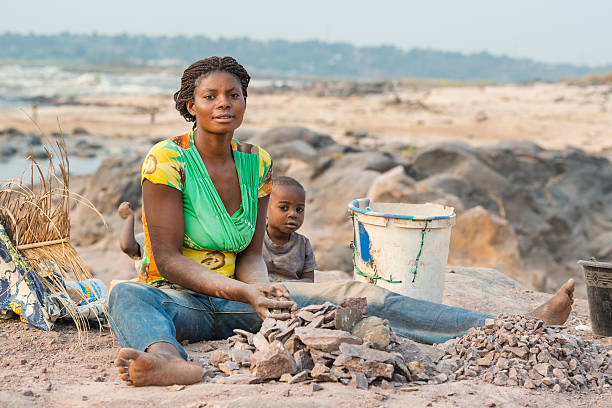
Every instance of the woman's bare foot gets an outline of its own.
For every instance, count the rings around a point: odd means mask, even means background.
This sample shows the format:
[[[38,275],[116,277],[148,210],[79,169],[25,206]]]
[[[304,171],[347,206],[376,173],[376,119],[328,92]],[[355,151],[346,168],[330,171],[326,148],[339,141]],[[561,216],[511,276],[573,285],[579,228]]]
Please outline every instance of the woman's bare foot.
[[[129,202],[123,202],[119,205],[118,209],[118,213],[122,219],[126,219],[130,216],[134,216],[133,208]]]
[[[561,325],[565,323],[571,311],[573,300],[573,296],[575,283],[573,279],[569,279],[551,299],[527,315],[542,319],[547,325]]]
[[[125,381],[127,385],[141,386],[154,385],[168,385],[179,384],[186,385],[195,383],[201,380],[203,373],[203,368],[196,364],[187,362],[176,352],[159,351],[155,352],[148,351],[144,352],[129,348],[123,348],[119,350],[117,359],[115,361],[121,379]],[[175,350],[174,346],[168,343],[164,343],[164,348],[170,347]]]

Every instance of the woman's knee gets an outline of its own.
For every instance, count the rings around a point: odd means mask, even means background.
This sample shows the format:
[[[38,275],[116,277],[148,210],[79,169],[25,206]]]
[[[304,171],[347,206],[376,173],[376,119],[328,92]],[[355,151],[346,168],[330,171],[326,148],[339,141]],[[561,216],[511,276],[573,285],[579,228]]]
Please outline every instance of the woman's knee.
[[[150,286],[139,282],[121,282],[113,287],[109,295],[109,312],[113,314],[113,310],[122,309],[136,303],[148,302],[150,298],[155,296],[154,291],[155,293],[156,288]]]

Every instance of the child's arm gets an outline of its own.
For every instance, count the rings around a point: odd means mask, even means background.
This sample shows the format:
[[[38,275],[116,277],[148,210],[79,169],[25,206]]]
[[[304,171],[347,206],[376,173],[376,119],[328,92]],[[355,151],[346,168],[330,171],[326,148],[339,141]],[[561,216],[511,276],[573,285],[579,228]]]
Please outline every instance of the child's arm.
[[[119,215],[125,220],[120,234],[120,247],[122,251],[132,258],[140,258],[141,256],[140,246],[135,239],[134,234],[134,214],[131,205],[124,201],[119,208]]]

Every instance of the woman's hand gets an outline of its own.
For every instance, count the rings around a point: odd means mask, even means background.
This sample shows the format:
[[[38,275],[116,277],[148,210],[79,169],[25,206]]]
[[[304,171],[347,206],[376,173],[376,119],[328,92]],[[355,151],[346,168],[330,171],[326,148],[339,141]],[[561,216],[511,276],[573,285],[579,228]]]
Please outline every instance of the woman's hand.
[[[286,289],[280,285],[258,284],[250,284],[246,294],[248,300],[255,310],[259,317],[263,320],[267,318],[272,318],[282,320],[286,320],[290,318],[290,311],[295,310],[296,304],[291,299]],[[283,298],[287,300],[276,300],[273,298]]]

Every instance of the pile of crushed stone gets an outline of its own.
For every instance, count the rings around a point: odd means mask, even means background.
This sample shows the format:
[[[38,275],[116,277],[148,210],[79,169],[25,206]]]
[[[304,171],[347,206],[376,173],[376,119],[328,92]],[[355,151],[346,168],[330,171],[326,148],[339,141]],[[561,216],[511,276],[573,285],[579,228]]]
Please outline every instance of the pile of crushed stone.
[[[470,329],[465,336],[450,340],[438,347],[446,352],[441,361],[454,370],[450,377],[453,381],[478,377],[499,386],[520,386],[530,389],[551,389],[556,392],[598,391],[602,392],[612,386],[612,351],[607,351],[601,343],[562,332],[559,328],[547,327],[542,320],[521,316],[502,316],[487,320],[485,326]]]
[[[396,389],[412,384],[422,384],[446,382],[449,378],[447,374],[439,372],[434,362],[442,353],[431,358],[414,342],[397,338],[387,321],[374,316],[366,317],[366,298],[347,298],[338,306],[328,302],[321,305],[311,305],[293,312],[289,320],[282,321],[269,318],[264,320],[258,333],[252,333],[242,330],[233,330],[237,334],[229,339],[231,347],[228,353],[218,350],[211,355],[209,363],[229,376],[217,379],[221,384],[256,383],[275,380],[292,384],[313,382],[313,389],[321,382],[337,382],[363,389],[373,385],[386,389]]]

